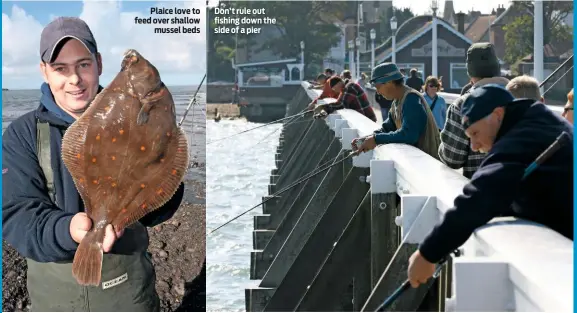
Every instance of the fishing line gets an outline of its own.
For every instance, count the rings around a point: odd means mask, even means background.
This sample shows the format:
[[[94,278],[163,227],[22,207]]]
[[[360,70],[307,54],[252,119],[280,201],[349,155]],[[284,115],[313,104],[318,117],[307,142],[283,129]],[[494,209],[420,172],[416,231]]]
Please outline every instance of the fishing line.
[[[196,101],[196,97],[203,83],[206,78],[206,73],[205,73],[200,83],[197,88],[197,89],[192,98],[184,113],[183,118],[182,116],[180,123],[179,121],[178,126],[181,126],[185,119],[188,113],[188,112],[192,106]]]
[[[522,177],[521,181],[525,180],[535,169],[548,159],[563,146],[571,141],[568,132],[563,131],[550,146],[549,146],[526,168]],[[383,312],[387,308],[405,291],[409,289],[410,285],[410,281],[407,279],[402,285],[395,290],[391,296],[390,296],[377,308],[376,312]],[[438,266],[433,275],[433,278],[437,278],[441,270],[448,261],[450,254],[444,257],[438,264]],[[459,256],[461,251],[455,250],[452,254]],[[413,230],[413,226],[411,226],[409,233]],[[402,244],[397,248],[400,249]]]
[[[209,235],[213,233],[237,219],[248,213],[256,208],[272,199],[272,198],[282,194],[298,185],[319,174],[322,173],[331,168],[358,154],[355,150],[346,156],[337,161],[338,156],[333,160],[333,164],[323,167],[308,174],[302,177],[293,183],[286,187],[278,191],[271,195],[265,200],[247,210],[231,219],[223,224],[219,226],[210,232],[209,231]]]
[[[249,150],[237,156],[237,157],[246,155],[249,152],[253,152],[252,149],[260,144],[266,140],[266,139],[282,129],[284,127],[301,123],[311,122],[311,120],[297,121],[300,117],[301,116],[297,116],[294,120],[288,122],[282,126],[264,136],[260,141],[246,149]]]
[[[283,118],[274,121],[249,129],[240,132],[229,136],[217,139],[214,140],[206,144],[211,144],[215,142],[221,141],[253,130],[271,125],[285,120],[294,118],[295,117],[300,115],[304,116],[307,113],[313,112],[313,110],[306,110],[308,111],[301,112],[297,114]]]
[[[566,75],[573,69],[573,65],[558,79],[544,92],[542,96],[544,97],[547,92],[548,92]]]

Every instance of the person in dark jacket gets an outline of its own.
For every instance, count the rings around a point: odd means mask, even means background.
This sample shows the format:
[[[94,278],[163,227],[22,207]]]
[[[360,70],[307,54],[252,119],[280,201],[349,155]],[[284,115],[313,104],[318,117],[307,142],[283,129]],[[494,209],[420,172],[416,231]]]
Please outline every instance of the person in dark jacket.
[[[389,100],[384,97],[377,92],[375,92],[375,101],[379,104],[381,111],[382,118],[383,122],[387,120],[389,112],[392,106],[393,100]]]
[[[66,130],[87,108],[90,102],[103,89],[99,85],[99,77],[102,71],[101,57],[91,31],[84,21],[77,18],[61,18],[54,20],[45,27],[41,35],[40,50],[40,68],[46,82],[41,87],[42,94],[38,108],[18,118],[9,125],[3,135],[2,149],[3,175],[4,184],[2,192],[2,231],[4,239],[28,260],[27,285],[33,311],[159,311],[159,299],[155,289],[155,272],[148,252],[148,233],[145,227],[152,227],[172,217],[181,203],[184,192],[184,184],[180,185],[175,195],[161,208],[145,216],[138,222],[118,233],[108,226],[103,247],[104,251],[101,286],[80,287],[72,275],[72,261],[76,250],[85,233],[92,228],[92,220],[85,214],[83,202],[61,157],[62,138]]]
[[[414,68],[410,70],[410,76],[406,81],[406,85],[416,90],[416,91],[423,92],[422,88],[424,83],[422,79],[417,76],[417,70],[418,69]]]
[[[409,260],[408,274],[411,285],[415,287],[429,279],[435,270],[435,264],[451,252],[463,245],[476,229],[484,225],[495,217],[511,215],[545,225],[572,240],[573,236],[573,131],[572,125],[549,109],[541,102],[529,99],[517,99],[503,87],[495,84],[489,84],[473,90],[462,106],[462,123],[473,150],[488,152],[480,166],[464,189],[462,194],[455,199],[454,207],[445,213],[443,221],[432,230]],[[523,179],[525,170],[541,153],[555,141],[562,132],[566,132],[571,140],[536,168],[530,175]]]

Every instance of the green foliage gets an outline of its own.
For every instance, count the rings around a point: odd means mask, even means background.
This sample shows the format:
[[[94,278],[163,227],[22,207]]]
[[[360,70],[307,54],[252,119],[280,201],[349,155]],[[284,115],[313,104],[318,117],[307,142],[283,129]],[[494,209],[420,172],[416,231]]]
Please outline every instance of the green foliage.
[[[246,44],[257,52],[268,50],[282,58],[300,58],[300,42],[305,41],[305,57],[306,62],[305,74],[314,69],[309,67],[313,64],[319,64],[331,48],[337,44],[340,39],[340,29],[332,22],[337,19],[342,20],[347,9],[352,5],[348,2],[310,1],[239,1],[236,2],[221,2],[221,8],[227,7],[259,9],[264,8],[266,13],[257,17],[268,17],[277,19],[274,26],[283,36],[276,38],[272,36],[260,46],[254,46],[253,38],[257,35],[231,34],[214,34],[213,30],[217,26],[214,22],[214,10],[209,9],[208,18],[210,24],[208,37],[209,47],[208,59],[209,77],[210,81],[222,79],[231,80],[223,76],[230,76],[231,70],[226,70],[226,66],[230,69],[230,60],[235,58],[237,43],[240,48]]]
[[[381,22],[380,28],[383,35],[379,37],[383,40],[381,41],[386,41],[392,34],[390,24],[390,17],[395,16],[397,20],[397,31],[403,23],[415,16],[413,12],[409,8],[405,8],[401,9],[394,7],[390,7],[385,14],[384,11],[380,18]]]
[[[516,18],[510,23],[503,27],[505,34],[505,44],[506,48],[504,60],[510,64],[516,63],[524,57],[532,53],[534,46],[533,42],[534,30],[534,20],[532,15],[534,8],[532,2],[518,1],[513,4],[517,10],[522,10],[525,14]],[[548,44],[557,45],[555,44],[564,45],[565,42],[572,41],[572,37],[573,29],[563,23],[564,19],[573,12],[573,4],[570,2],[557,1],[553,2],[543,2],[544,20],[543,18],[544,29],[543,33],[544,37],[544,45]]]

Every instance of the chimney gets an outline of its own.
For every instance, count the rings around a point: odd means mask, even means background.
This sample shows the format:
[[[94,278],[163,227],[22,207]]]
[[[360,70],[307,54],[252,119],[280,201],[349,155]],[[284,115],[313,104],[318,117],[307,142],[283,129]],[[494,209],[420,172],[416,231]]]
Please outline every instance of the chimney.
[[[466,14],[462,12],[460,12],[454,15],[458,16],[457,17],[457,29],[460,33],[464,34],[465,32],[465,25],[464,27],[465,22],[465,18]]]
[[[505,9],[504,5],[500,6],[502,5],[499,5],[496,12],[497,17],[503,14],[504,13],[506,9]]]

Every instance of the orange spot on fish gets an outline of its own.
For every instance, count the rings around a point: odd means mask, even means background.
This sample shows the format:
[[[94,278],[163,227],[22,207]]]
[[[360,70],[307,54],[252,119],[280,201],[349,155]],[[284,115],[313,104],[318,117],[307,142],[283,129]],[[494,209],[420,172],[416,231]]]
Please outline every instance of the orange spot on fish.
[[[145,184],[141,184],[140,186],[141,188],[145,188],[147,186]]]
[[[98,184],[98,180],[93,180],[93,184]]]
[[[141,206],[142,209],[145,209],[147,207],[146,203],[143,203]]]
[[[117,185],[114,181],[111,185],[112,187],[116,187]]]
[[[100,135],[99,133],[96,137],[96,140],[100,140]]]
[[[124,208],[122,210],[121,208],[121,213],[126,213],[127,210]]]
[[[96,163],[96,159],[94,156],[92,159],[93,164],[94,163]]]
[[[177,170],[175,169],[172,170],[172,175],[176,175],[177,174]]]
[[[104,110],[108,112],[110,110],[110,106],[106,106],[105,105]]]
[[[121,128],[119,131],[119,135],[120,133],[122,135],[124,132],[123,128],[122,130]]]
[[[81,154],[79,153],[75,156],[79,159],[81,158]]]
[[[160,161],[162,163],[166,160],[163,158],[161,158]]]
[[[108,176],[107,179],[110,180],[113,178],[110,176]]]
[[[111,156],[111,159],[114,160],[117,158],[115,156]]]
[[[112,142],[116,142],[116,138],[114,136],[112,139]]]
[[[163,193],[163,189],[161,188],[157,190],[157,194],[159,195]]]
[[[145,151],[146,149],[146,147],[145,146],[141,146],[140,149],[141,151]]]
[[[83,183],[84,181],[83,177],[82,179],[81,177],[79,180],[80,183]]]
[[[167,137],[170,137],[171,135],[170,131],[169,133],[168,131],[166,134]]]

